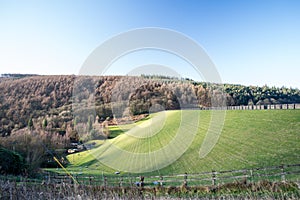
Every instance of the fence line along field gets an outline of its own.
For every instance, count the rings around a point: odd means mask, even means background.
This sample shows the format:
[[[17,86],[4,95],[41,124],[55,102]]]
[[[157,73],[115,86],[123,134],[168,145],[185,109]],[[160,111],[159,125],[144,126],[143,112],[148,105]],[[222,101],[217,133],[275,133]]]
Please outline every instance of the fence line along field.
[[[193,173],[197,173],[214,170],[219,171],[238,169],[245,169],[258,168],[268,166],[275,166],[295,164],[299,163],[300,153],[300,147],[299,143],[300,135],[300,110],[227,110],[224,126],[218,142],[210,153],[205,158],[199,159],[199,150],[209,126],[212,111],[189,110],[191,118],[196,111],[200,116],[198,131],[193,141],[187,150],[180,158],[170,165],[161,169],[145,174],[146,175],[159,175]],[[164,111],[168,113],[164,125],[157,134],[149,138],[134,138],[126,134],[122,134],[113,139],[108,140],[129,152],[145,152],[161,148],[168,143],[176,132],[176,127],[178,127],[178,121],[179,113],[184,111]],[[80,174],[98,175],[101,174],[113,174],[117,169],[113,169],[101,163],[101,159],[96,156],[98,152],[102,152],[104,145],[101,145],[88,151],[69,155],[68,158],[71,164],[67,169],[75,175]],[[151,120],[151,115],[149,118],[140,123],[148,123],[147,120]],[[59,169],[51,171],[62,172],[64,170]],[[113,127],[114,131],[119,127]],[[120,173],[126,174],[125,171]],[[151,125],[156,127],[156,124]],[[126,132],[126,129],[121,129]],[[109,154],[104,155],[109,157]]]
[[[300,175],[300,164],[293,164],[291,165],[269,166],[261,168],[242,169],[238,169],[223,171],[215,171],[187,174],[166,175],[150,176],[144,176],[143,186],[180,186],[184,185],[189,186],[207,186],[211,185],[213,186],[236,182],[251,183],[258,182],[262,180],[287,182],[288,181],[299,181]],[[140,186],[140,176],[134,174],[101,175],[88,175],[83,174],[70,176],[64,174],[46,173],[43,179],[36,182],[40,183],[43,182],[48,184],[53,183],[65,183],[74,184],[93,185],[115,187],[120,187],[124,186],[128,187],[135,186]],[[1,179],[14,180],[18,179],[9,178],[1,177]],[[28,182],[35,182],[29,179]],[[23,182],[27,180],[23,180]]]
[[[131,175],[124,176],[119,174],[114,176],[90,176],[84,175],[72,177],[60,174],[52,174],[48,173],[43,179],[30,179],[13,176],[0,176],[0,198],[7,199],[12,199],[16,193],[20,199],[66,199],[64,198],[80,199],[90,198],[97,199],[152,199],[195,198],[209,198],[213,199],[222,197],[233,199],[262,199],[298,199],[300,195],[299,189],[300,185],[297,181],[300,174],[300,164],[293,165],[270,166],[264,168],[244,169],[236,170],[203,172],[196,174],[187,174],[156,176],[147,176],[142,178],[135,175]]]
[[[263,105],[265,104],[257,105],[245,105],[235,106],[217,107],[211,107],[203,108],[201,109],[208,110],[217,109],[234,110],[262,110],[269,109],[267,110],[274,109],[300,109],[300,104],[298,103],[294,104],[295,103],[291,104],[277,104]]]

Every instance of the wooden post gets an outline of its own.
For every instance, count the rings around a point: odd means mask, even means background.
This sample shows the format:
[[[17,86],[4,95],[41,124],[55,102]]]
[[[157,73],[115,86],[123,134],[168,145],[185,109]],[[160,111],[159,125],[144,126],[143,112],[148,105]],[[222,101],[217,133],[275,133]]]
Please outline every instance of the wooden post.
[[[129,173],[130,179],[130,186],[132,187],[133,186],[132,177]]]
[[[106,189],[107,185],[107,178],[108,177],[104,176],[104,186]]]
[[[246,185],[248,180],[247,181],[248,175],[247,174],[247,170],[244,170],[243,174],[244,176],[243,180],[242,180],[245,185]]]
[[[212,170],[212,185],[215,186],[216,184],[216,171]]]
[[[124,177],[120,176],[119,181],[119,187],[122,187],[123,183],[123,178]]]
[[[163,176],[160,176],[160,186],[163,186]]]
[[[144,176],[140,176],[140,187],[144,187]]]
[[[187,186],[188,182],[187,184],[187,180],[188,176],[186,172],[184,175],[184,180],[183,185],[186,186]]]
[[[89,184],[92,185],[92,176],[90,176],[89,179]]]
[[[250,182],[253,183],[253,170],[251,168],[250,173]]]
[[[284,165],[281,165],[280,169],[281,167],[281,178],[282,182],[285,182],[286,180],[284,169]]]

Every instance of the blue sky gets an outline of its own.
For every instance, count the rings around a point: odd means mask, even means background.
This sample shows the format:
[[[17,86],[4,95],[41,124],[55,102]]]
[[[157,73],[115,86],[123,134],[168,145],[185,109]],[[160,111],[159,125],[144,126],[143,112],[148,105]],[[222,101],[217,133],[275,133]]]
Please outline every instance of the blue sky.
[[[249,1],[201,0],[194,1],[174,0],[147,0],[67,1],[0,1],[0,73],[27,73],[50,74],[78,74],[80,68],[91,52],[105,41],[115,35],[133,29],[147,27],[159,27],[175,30],[191,38],[203,47],[217,67],[223,82],[250,85],[290,86],[300,88],[299,76],[300,72],[300,1],[284,0],[280,1],[272,0]],[[172,56],[156,52],[147,51],[131,55],[116,62],[107,73],[112,74],[127,74],[134,66],[155,63],[159,64],[170,65],[181,75],[185,77],[198,78],[187,63]]]

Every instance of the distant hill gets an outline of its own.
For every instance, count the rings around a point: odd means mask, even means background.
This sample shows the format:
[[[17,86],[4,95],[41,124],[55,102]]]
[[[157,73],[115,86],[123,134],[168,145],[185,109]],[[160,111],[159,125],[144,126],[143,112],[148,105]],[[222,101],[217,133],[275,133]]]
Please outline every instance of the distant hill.
[[[27,126],[29,119],[32,119],[34,126],[41,126],[43,120],[47,118],[48,122],[48,126],[55,130],[66,130],[67,126],[74,123],[74,115],[80,114],[76,120],[80,123],[87,123],[89,115],[92,115],[95,120],[97,115],[100,122],[112,117],[133,116],[147,113],[152,109],[154,105],[161,105],[161,108],[155,108],[152,112],[159,111],[159,109],[173,110],[182,108],[209,107],[213,104],[218,105],[244,105],[288,103],[300,103],[300,89],[284,88],[286,87],[278,88],[265,86],[261,87],[226,84],[219,85],[210,83],[198,82],[188,79],[181,80],[174,78],[163,78],[147,76],[140,77],[122,76],[95,76],[55,75],[51,76],[31,75],[13,75],[7,74],[1,78],[0,85],[0,135],[10,135],[13,130],[21,129]]]
[[[8,73],[4,74],[0,74],[2,75],[0,77],[3,78],[21,78],[33,76],[38,76],[38,74],[13,74]]]

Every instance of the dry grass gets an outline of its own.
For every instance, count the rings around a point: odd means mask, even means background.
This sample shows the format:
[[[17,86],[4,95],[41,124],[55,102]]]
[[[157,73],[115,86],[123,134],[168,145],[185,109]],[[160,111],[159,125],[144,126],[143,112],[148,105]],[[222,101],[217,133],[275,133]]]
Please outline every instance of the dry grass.
[[[2,200],[8,199],[12,200],[19,199],[33,200],[40,199],[70,199],[79,200],[83,199],[87,200],[92,199],[300,199],[300,191],[296,183],[290,182],[275,182],[263,181],[256,183],[235,182],[217,186],[196,186],[190,187],[186,186],[176,187],[172,186],[166,187],[146,187],[142,188],[138,187],[115,187],[93,186],[66,184],[28,184],[0,180],[0,199]]]

